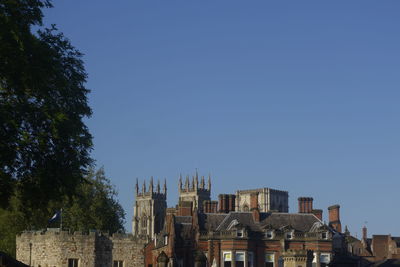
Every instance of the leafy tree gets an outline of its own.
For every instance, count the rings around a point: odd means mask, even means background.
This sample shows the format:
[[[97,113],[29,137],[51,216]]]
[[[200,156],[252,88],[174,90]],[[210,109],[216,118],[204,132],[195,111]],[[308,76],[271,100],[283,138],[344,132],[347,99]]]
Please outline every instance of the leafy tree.
[[[9,209],[0,209],[0,251],[4,251],[11,255],[15,255],[15,241],[16,235],[24,230],[37,230],[49,227],[60,227],[60,220],[50,223],[48,221],[55,211],[62,209],[63,229],[67,229],[73,231],[87,231],[93,229],[105,231],[113,233],[120,231],[124,231],[125,212],[117,200],[117,193],[111,184],[109,179],[105,176],[104,169],[101,167],[98,171],[90,170],[88,175],[85,178],[85,182],[81,183],[76,189],[75,195],[72,197],[65,196],[63,200],[50,202],[45,209],[24,209],[18,196],[12,196]],[[30,218],[25,215],[30,213]]]
[[[74,231],[78,230],[85,231],[92,229],[107,231],[113,233],[119,231],[124,231],[124,223],[125,213],[123,209],[116,199],[117,194],[109,179],[105,177],[104,169],[100,168],[96,173],[92,169],[86,179],[86,182],[81,184],[78,188],[76,195],[71,200],[67,199],[64,200],[63,217],[63,227]]]
[[[41,26],[43,16],[41,8],[51,7],[50,1],[30,0],[2,0],[0,4],[0,167],[0,205],[4,208],[10,208],[10,199],[16,195],[26,211],[41,209],[45,210],[50,202],[60,200],[65,196],[73,195],[77,186],[81,184],[83,175],[92,163],[89,153],[92,146],[92,138],[87,128],[82,119],[91,115],[91,110],[87,103],[87,95],[89,91],[85,86],[87,76],[81,59],[82,54],[74,48],[66,38],[53,27],[40,30],[35,34],[31,30],[32,26]]]

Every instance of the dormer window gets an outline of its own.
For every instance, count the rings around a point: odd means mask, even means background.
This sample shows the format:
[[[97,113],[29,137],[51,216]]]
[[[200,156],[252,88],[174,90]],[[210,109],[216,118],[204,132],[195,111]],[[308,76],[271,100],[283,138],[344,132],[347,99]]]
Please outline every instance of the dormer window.
[[[267,230],[265,234],[265,237],[268,239],[272,239],[274,236],[274,231],[272,230]]]
[[[326,232],[322,232],[322,236],[321,234],[322,239],[326,239],[324,240],[328,239],[328,233]]]
[[[237,235],[235,236],[239,237],[243,237],[244,235],[244,231],[242,230],[237,230],[236,234],[237,232]]]
[[[286,232],[285,235],[286,239],[293,239],[293,231],[289,231],[291,232]]]

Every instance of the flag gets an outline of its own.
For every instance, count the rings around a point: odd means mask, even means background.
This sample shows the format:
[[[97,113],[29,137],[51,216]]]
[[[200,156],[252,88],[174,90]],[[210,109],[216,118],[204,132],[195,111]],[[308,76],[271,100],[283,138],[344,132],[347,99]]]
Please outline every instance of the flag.
[[[56,221],[61,218],[61,211],[56,211],[56,212],[48,221],[48,223],[51,223]]]

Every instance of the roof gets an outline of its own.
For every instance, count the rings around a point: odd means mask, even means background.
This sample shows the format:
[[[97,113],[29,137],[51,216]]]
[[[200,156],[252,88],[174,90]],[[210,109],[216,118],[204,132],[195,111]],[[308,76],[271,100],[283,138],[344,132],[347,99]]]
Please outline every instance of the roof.
[[[382,261],[374,263],[372,266],[388,267],[391,266],[400,266],[400,260],[398,259],[387,259]]]
[[[199,217],[200,230],[205,230],[209,231],[216,230],[218,227],[227,216],[228,218],[228,214],[222,213],[207,213],[203,214],[200,214]]]
[[[190,223],[191,225],[192,221],[192,216],[177,216],[175,217],[175,221],[177,224],[184,223]]]
[[[261,231],[260,225],[253,220],[253,217],[251,212],[231,212],[221,223],[217,228],[216,230],[219,231],[230,230],[229,227],[234,220],[235,220],[240,224],[244,226],[249,228],[252,231]]]
[[[400,237],[392,237],[392,240],[396,242],[396,246],[399,247],[400,247]]]
[[[261,223],[263,227],[270,225],[273,229],[277,229],[281,228],[285,226],[289,226],[298,231],[305,232],[309,231],[316,222],[320,222],[319,219],[312,214],[307,214],[297,213],[293,214],[287,213],[270,213]]]
[[[285,227],[291,227],[297,231],[304,232],[310,231],[315,223],[320,222],[319,219],[312,214],[307,214],[273,213],[260,213],[260,223],[254,221],[253,216],[251,212],[231,212],[227,214],[213,214],[211,213],[199,215],[200,225],[200,230],[215,231],[223,231],[228,230],[234,221],[252,231],[257,232],[263,231],[263,229],[270,227],[274,229],[279,229]]]

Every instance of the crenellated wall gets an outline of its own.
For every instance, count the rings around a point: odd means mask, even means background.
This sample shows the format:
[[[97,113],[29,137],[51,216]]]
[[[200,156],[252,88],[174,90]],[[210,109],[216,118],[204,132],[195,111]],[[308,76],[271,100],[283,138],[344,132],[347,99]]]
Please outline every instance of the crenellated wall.
[[[79,266],[112,266],[114,260],[124,261],[124,266],[129,267],[143,266],[144,262],[143,250],[146,240],[135,238],[131,235],[121,234],[115,234],[111,236],[97,232],[83,233],[79,232],[71,233],[67,231],[60,231],[57,229],[50,229],[46,231],[35,231],[25,232],[17,236],[16,245],[16,256],[18,260],[26,264],[30,264],[33,266],[68,266],[68,259],[79,259]]]

